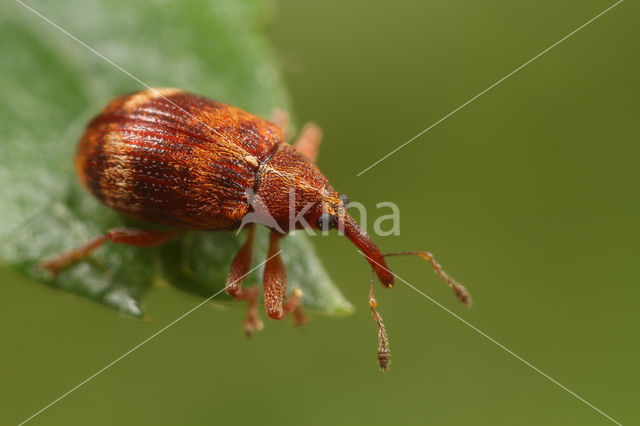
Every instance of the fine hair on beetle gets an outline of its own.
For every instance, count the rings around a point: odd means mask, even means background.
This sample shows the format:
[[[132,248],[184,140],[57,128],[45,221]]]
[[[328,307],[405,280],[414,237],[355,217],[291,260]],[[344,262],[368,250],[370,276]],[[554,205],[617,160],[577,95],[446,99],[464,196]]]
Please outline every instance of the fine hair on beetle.
[[[387,265],[386,257],[410,255],[425,259],[454,292],[462,303],[470,306],[471,300],[465,288],[450,278],[430,252],[414,251],[383,254],[369,235],[347,211],[349,198],[335,190],[316,164],[322,133],[317,125],[309,123],[302,128],[293,144],[288,141],[287,114],[276,110],[272,122],[235,107],[175,88],[150,88],[113,99],[88,124],[78,143],[74,163],[78,180],[88,192],[112,210],[140,221],[163,225],[166,229],[116,227],[106,230],[84,244],[43,260],[39,266],[54,275],[62,269],[89,256],[105,243],[126,244],[142,248],[158,245],[179,237],[186,231],[223,231],[247,229],[245,240],[231,262],[225,285],[226,293],[236,300],[245,302],[248,308],[243,327],[247,336],[264,327],[258,314],[259,286],[242,286],[243,278],[251,271],[256,223],[271,229],[262,280],[262,290],[265,312],[270,319],[282,319],[290,315],[296,325],[304,325],[303,294],[299,288],[287,293],[287,274],[280,247],[280,240],[295,230],[328,232],[334,230],[347,237],[365,257],[372,269],[369,293],[369,305],[378,329],[378,362],[383,371],[390,363],[389,343],[373,292],[373,282],[376,275],[385,288],[393,287],[395,277]]]

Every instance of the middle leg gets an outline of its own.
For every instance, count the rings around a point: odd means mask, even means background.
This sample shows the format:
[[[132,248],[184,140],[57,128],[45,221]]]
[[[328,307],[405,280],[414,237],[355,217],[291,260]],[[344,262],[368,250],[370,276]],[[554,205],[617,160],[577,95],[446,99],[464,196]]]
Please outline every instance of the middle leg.
[[[302,129],[293,145],[296,150],[308,157],[311,161],[315,163],[318,155],[318,150],[322,137],[322,132],[319,126],[313,123],[307,123]]]
[[[296,150],[306,156],[313,162],[315,163],[317,158],[319,145],[322,138],[322,132],[319,126],[311,122],[304,125],[293,145]],[[284,143],[287,143],[289,139],[289,116],[284,110],[276,109],[273,114],[273,121],[280,129],[283,136]]]

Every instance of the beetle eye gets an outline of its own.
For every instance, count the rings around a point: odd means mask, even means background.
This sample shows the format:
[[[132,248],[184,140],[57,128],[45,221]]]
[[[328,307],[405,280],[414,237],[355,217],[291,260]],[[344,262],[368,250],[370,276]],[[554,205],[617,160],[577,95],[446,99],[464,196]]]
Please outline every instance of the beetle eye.
[[[349,202],[348,196],[345,194],[339,194],[338,197],[342,202],[345,208],[348,206]]]
[[[335,217],[327,213],[322,213],[318,218],[316,222],[316,226],[319,230],[323,231],[327,231],[336,227],[337,222]]]

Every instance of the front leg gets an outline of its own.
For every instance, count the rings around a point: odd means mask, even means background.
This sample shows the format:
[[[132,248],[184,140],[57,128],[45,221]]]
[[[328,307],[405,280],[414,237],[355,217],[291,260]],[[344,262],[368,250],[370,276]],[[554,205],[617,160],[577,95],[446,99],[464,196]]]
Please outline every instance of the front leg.
[[[226,283],[226,292],[237,300],[247,302],[248,308],[247,315],[243,325],[246,336],[251,336],[254,330],[261,330],[263,325],[259,318],[257,310],[257,306],[259,294],[259,290],[257,286],[253,286],[246,288],[242,288],[242,282],[244,278],[249,272],[252,259],[252,253],[255,236],[255,223],[248,224],[248,232],[246,241],[240,250],[233,259]]]
[[[294,312],[294,322],[298,325],[305,323],[305,318],[301,310],[301,305],[302,291],[296,288],[283,306],[283,301],[286,295],[286,289],[287,283],[286,272],[280,253],[280,246],[279,242],[283,235],[275,231],[271,231],[270,236],[270,242],[268,252],[268,258],[264,271],[263,282],[264,300],[266,312],[269,317],[273,319],[281,319],[290,313]]]

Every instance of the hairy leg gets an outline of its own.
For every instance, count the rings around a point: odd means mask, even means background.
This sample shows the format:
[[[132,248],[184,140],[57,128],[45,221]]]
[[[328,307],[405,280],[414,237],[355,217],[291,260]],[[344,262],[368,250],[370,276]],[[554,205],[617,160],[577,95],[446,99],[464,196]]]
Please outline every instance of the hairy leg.
[[[308,157],[311,161],[315,163],[317,158],[319,146],[322,138],[322,131],[315,123],[307,123],[302,129],[293,145],[296,150]]]
[[[316,161],[318,150],[322,137],[321,129],[315,123],[307,123],[302,129],[293,145],[296,150],[309,158],[312,162]],[[281,131],[283,138],[283,142],[287,143],[290,137],[289,126],[289,116],[287,112],[281,109],[276,109],[273,113],[273,121]]]
[[[285,110],[281,109],[275,109],[272,114],[272,119],[274,123],[280,130],[283,138],[283,142],[287,144],[289,137],[289,114]]]
[[[257,310],[258,287],[254,286],[246,288],[242,287],[243,278],[247,275],[251,265],[252,257],[252,253],[255,237],[255,224],[253,223],[247,226],[248,230],[247,240],[233,259],[226,283],[226,292],[237,300],[246,301],[248,306],[248,311],[243,326],[247,336],[252,335],[253,331],[262,329],[263,325],[259,318]]]
[[[286,289],[287,281],[285,268],[280,255],[280,248],[279,241],[282,235],[273,230],[270,235],[270,241],[268,253],[268,260],[265,266],[263,281],[263,285],[265,308],[268,316],[273,319],[281,319],[292,312],[294,321],[298,325],[305,323],[305,317],[301,309],[302,290],[297,289],[292,293],[283,305],[283,301],[286,295]]]
[[[110,230],[105,234],[100,235],[82,246],[45,260],[39,264],[39,268],[48,270],[55,275],[63,268],[74,262],[84,259],[106,242],[133,245],[139,247],[149,247],[163,243],[175,237],[184,231],[178,230],[142,230],[118,227]]]

